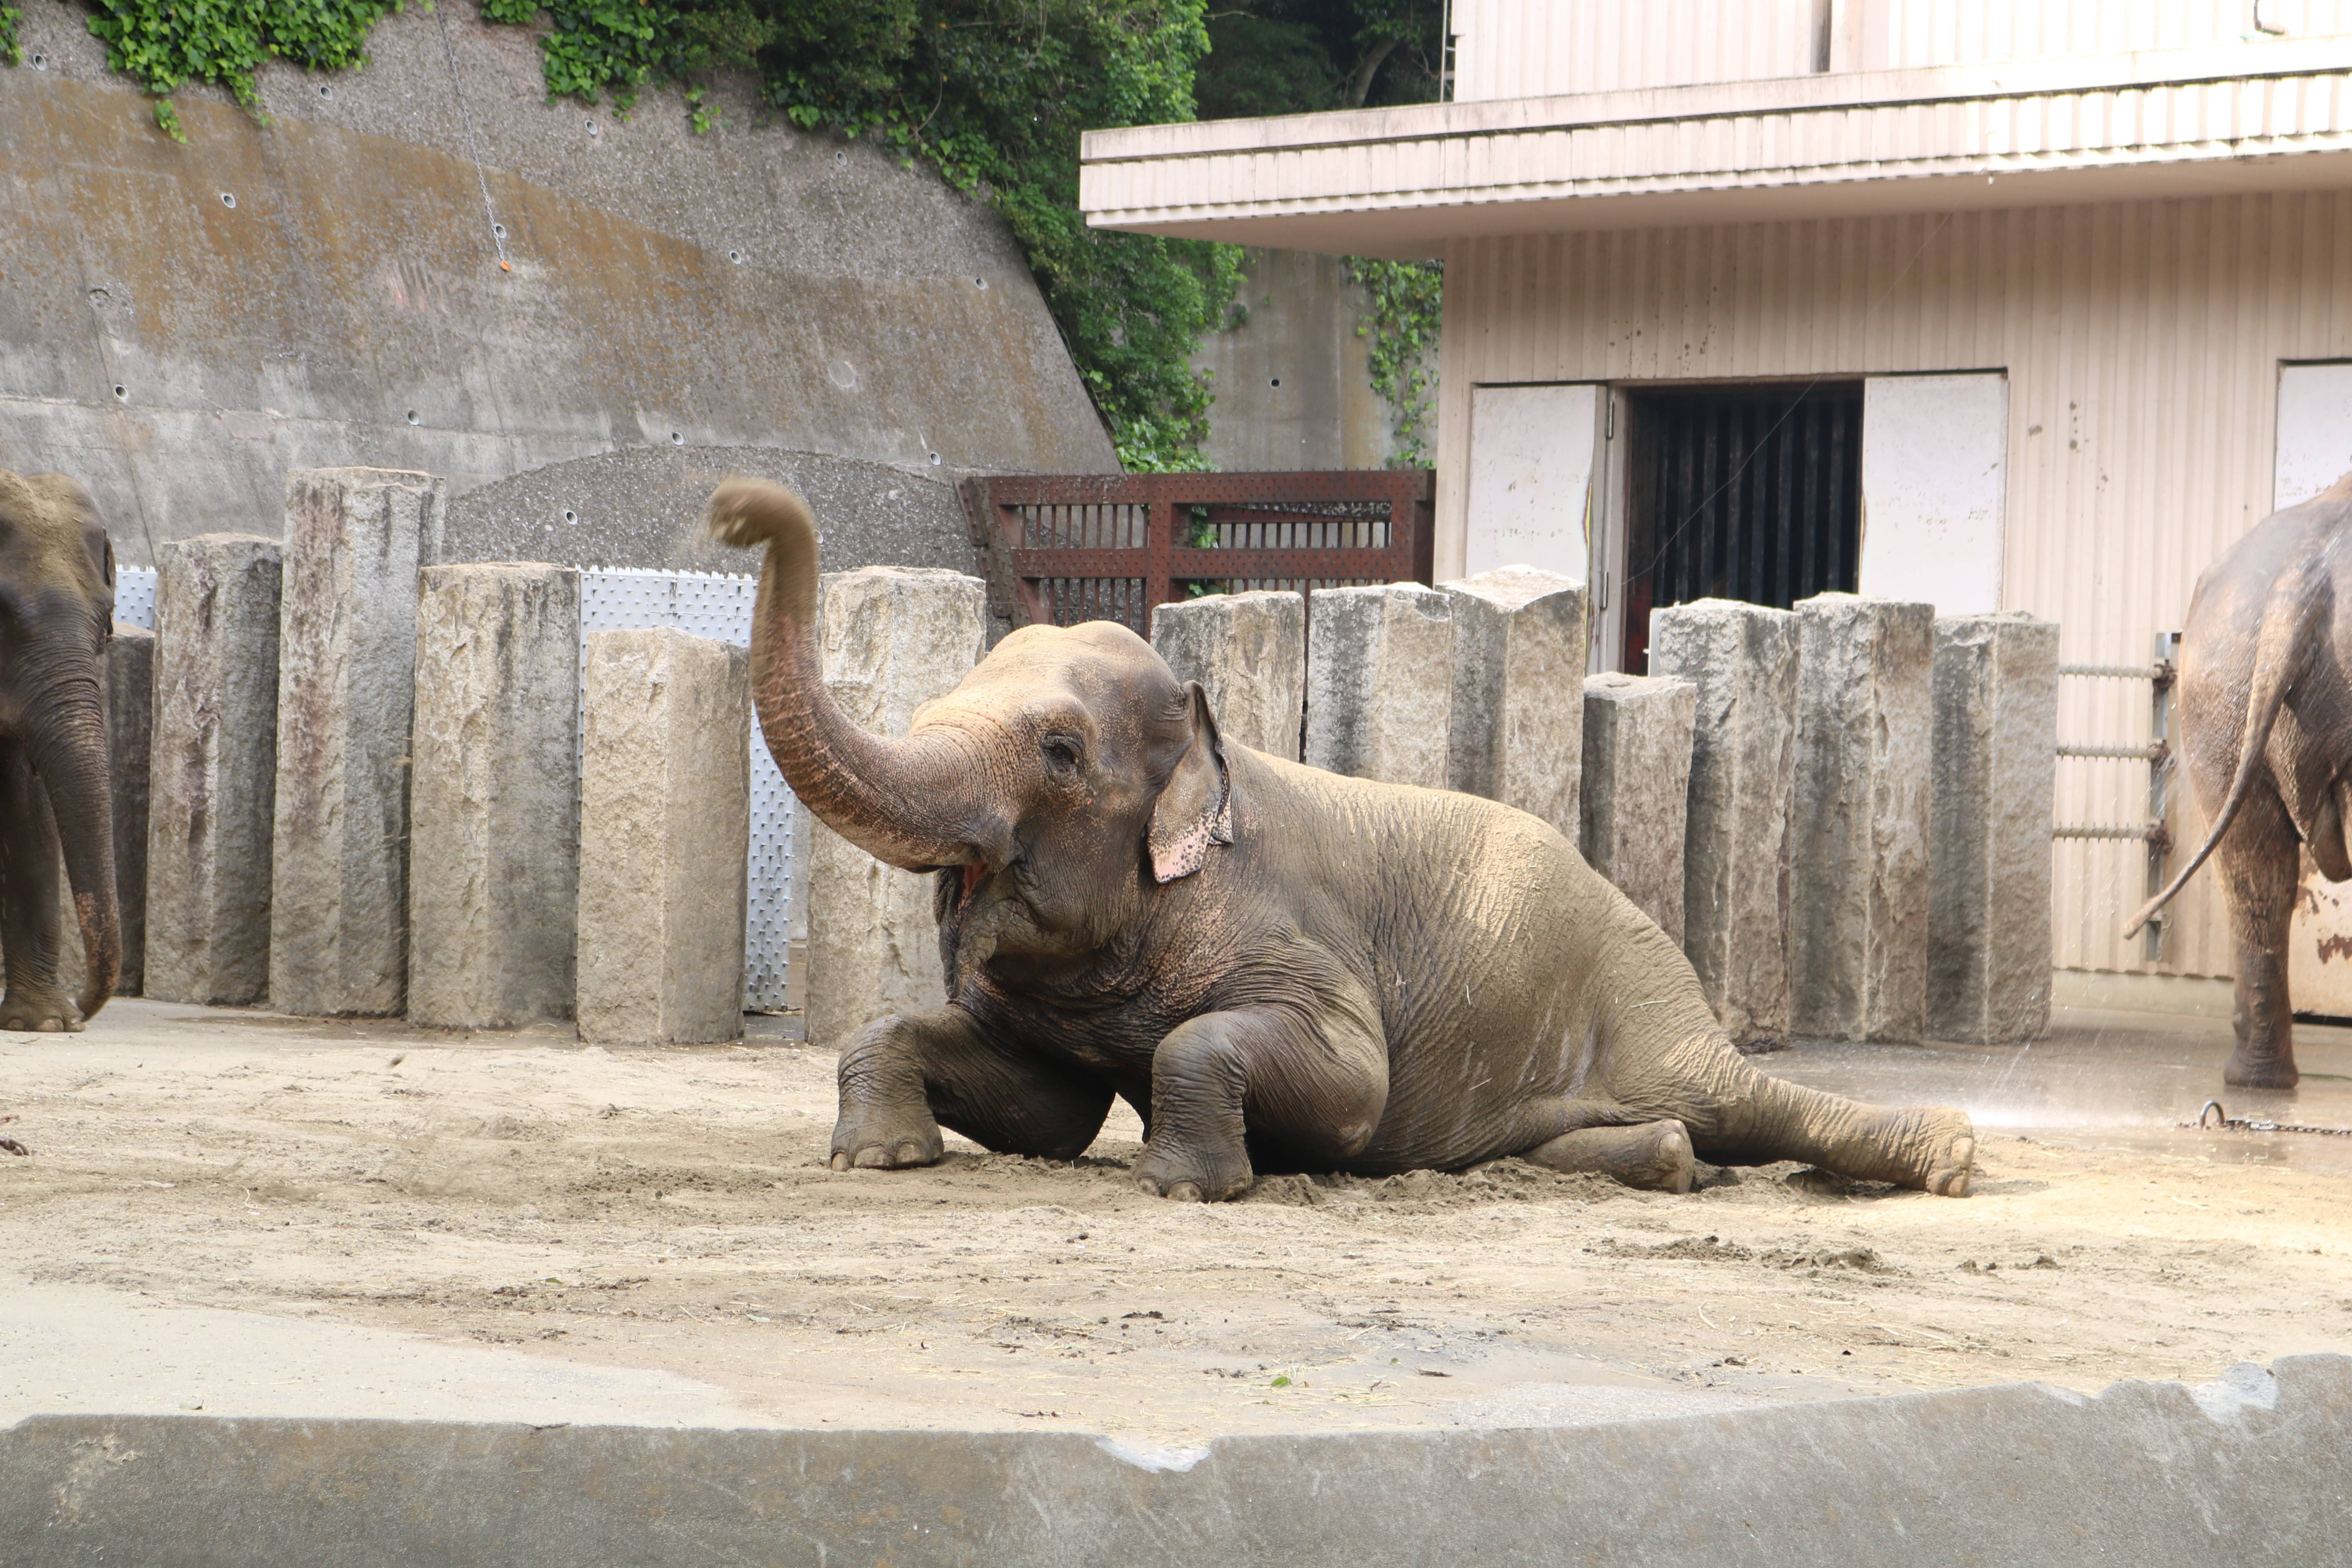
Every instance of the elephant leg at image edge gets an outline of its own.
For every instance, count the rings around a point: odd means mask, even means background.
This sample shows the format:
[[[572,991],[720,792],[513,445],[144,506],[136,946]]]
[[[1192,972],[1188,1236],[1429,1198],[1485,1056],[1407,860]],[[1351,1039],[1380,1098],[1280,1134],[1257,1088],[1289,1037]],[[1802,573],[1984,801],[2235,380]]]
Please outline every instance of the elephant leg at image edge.
[[[63,870],[58,843],[47,795],[19,744],[0,739],[0,958],[5,958],[5,998],[0,998],[0,1028],[45,1032],[79,1032],[78,1010],[58,984],[58,968],[62,933],[58,922]]]
[[[1064,1160],[1076,1157],[1093,1142],[1108,1110],[1112,1091],[1050,1061],[1000,1047],[985,1038],[967,1013],[950,1006],[921,1016],[887,1016],[866,1026],[838,1064],[839,1113],[832,1142],[832,1168],[898,1168],[935,1163],[942,1153],[941,1124],[996,1152]]]
[[[2299,837],[2274,794],[2258,789],[2245,802],[2216,853],[2227,900],[2237,963],[2233,1019],[2236,1045],[2222,1075],[2231,1086],[2290,1089],[2300,1080],[2294,1055],[2292,1006],[2287,976],[2288,935],[2300,875]]]
[[[1618,1100],[1651,1118],[1678,1120],[1687,1131],[1697,1157],[1722,1163],[1762,1163],[1783,1160],[1804,1161],[1849,1178],[1885,1182],[1958,1198],[1969,1192],[1975,1146],[1972,1123],[1964,1112],[1949,1108],[1881,1108],[1787,1082],[1761,1072],[1717,1037],[1697,1037],[1665,1050],[1637,1083],[1610,1085]]]

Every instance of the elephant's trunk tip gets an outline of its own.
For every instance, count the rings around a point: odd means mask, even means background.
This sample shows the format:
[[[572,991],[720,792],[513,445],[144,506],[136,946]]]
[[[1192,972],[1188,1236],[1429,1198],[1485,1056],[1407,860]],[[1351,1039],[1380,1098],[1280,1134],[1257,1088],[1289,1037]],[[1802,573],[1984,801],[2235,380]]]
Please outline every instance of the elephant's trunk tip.
[[[706,536],[721,544],[740,548],[755,548],[771,543],[790,547],[803,542],[813,551],[815,541],[815,521],[807,502],[797,493],[775,482],[738,475],[726,479],[710,496],[703,526]]]

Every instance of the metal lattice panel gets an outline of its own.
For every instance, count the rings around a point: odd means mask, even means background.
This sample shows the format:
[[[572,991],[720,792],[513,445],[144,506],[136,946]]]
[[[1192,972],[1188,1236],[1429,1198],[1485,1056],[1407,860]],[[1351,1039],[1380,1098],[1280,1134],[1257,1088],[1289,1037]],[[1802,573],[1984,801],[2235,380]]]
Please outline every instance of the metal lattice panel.
[[[116,576],[114,619],[121,624],[152,630],[153,626],[157,584],[154,568],[118,567]]]
[[[746,1005],[757,1009],[782,1009],[785,1005],[793,893],[793,850],[798,807],[754,723],[751,744],[751,827],[747,866]],[[749,644],[757,584],[753,577],[633,569],[583,569],[581,573],[581,623],[583,638],[589,632],[667,627],[740,646]]]

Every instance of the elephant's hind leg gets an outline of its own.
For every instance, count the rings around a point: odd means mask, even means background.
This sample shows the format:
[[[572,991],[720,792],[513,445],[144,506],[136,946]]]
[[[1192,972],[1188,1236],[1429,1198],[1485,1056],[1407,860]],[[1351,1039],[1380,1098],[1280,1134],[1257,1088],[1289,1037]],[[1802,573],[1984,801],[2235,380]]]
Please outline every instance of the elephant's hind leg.
[[[868,1026],[841,1058],[838,1069],[839,1111],[832,1143],[832,1168],[895,1168],[932,1163],[942,1153],[942,1124],[997,1152],[1060,1159],[1073,1158],[1091,1144],[1108,1112],[1112,1091],[1037,1058],[1001,1047],[984,1037],[967,1013],[950,1006],[924,1016],[887,1017]]]
[[[1681,1121],[1669,1119],[1640,1125],[1589,1127],[1558,1135],[1520,1156],[1534,1163],[1568,1173],[1589,1173],[1609,1175],[1631,1187],[1679,1194],[1689,1193],[1696,1176],[1692,1140]]]
[[[46,792],[17,743],[0,739],[0,955],[5,957],[5,996],[0,996],[0,1029],[42,1032],[79,1032],[82,1027],[77,1009],[58,983],[62,862],[58,839]]]
[[[2217,852],[2236,951],[2237,967],[2233,1020],[2236,1044],[2223,1071],[2226,1085],[2288,1089],[2300,1081],[2293,1049],[2293,1020],[2287,973],[2287,943],[2300,870],[2298,838],[2283,804],[2270,790],[2258,788],[2248,797]]]
[[[1949,1108],[1882,1109],[1775,1079],[1759,1070],[1717,1036],[1696,1037],[1668,1050],[1635,1093],[1612,1083],[1620,1100],[1660,1116],[1675,1115],[1685,1124],[1698,1156],[1724,1163],[1758,1163],[1781,1160],[1803,1161],[1854,1179],[1885,1182],[1956,1198],[1967,1194],[1972,1174],[1976,1139],[1967,1113]]]

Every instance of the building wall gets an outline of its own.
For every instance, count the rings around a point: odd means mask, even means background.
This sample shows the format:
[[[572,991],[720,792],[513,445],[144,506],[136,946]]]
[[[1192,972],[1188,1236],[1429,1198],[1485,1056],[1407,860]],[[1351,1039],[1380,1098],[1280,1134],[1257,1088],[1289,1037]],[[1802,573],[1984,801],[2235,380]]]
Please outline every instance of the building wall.
[[[1440,400],[1437,575],[1456,574],[1463,560],[1469,389],[1480,383],[1681,380],[2004,369],[2011,382],[2003,605],[2058,621],[2067,663],[2146,662],[2155,632],[2178,628],[2201,568],[2271,509],[2279,363],[2352,357],[2352,194],[2320,193],[1455,242],[1450,249]],[[2063,967],[2147,969],[2118,931],[2142,895],[2142,848],[2133,842],[2065,841],[2057,849],[2056,959]],[[2071,742],[2137,743],[2147,740],[2147,688],[2134,682],[2065,680],[2060,735]],[[2126,760],[2061,763],[2059,820],[2126,824],[2145,817],[2146,766]],[[2207,872],[2184,895],[2166,973],[2225,974],[2232,965],[2214,879]],[[2193,845],[2205,830],[2183,784],[2172,823],[2176,838]]]
[[[2352,4],[2345,0],[2260,0],[2258,29],[2256,0],[1456,0],[1457,102],[1776,79],[1810,74],[1957,66],[2208,47],[2263,36],[2317,37],[2352,30]]]
[[[1238,298],[1250,312],[1245,323],[1205,337],[1192,363],[1215,375],[1206,453],[1215,468],[1227,472],[1381,468],[1393,447],[1393,410],[1370,386],[1367,338],[1360,334],[1368,314],[1363,290],[1347,280],[1344,258],[1305,252],[1257,249],[1248,252]]]
[[[546,99],[537,33],[480,25],[474,5],[413,6],[375,27],[363,69],[320,76],[273,64],[258,77],[264,121],[201,89],[176,94],[186,146],[157,132],[147,96],[107,66],[82,6],[25,6],[23,66],[0,69],[0,468],[65,470],[92,489],[127,563],[146,563],[160,542],[215,529],[278,531],[288,468],[362,463],[442,472],[458,492],[520,473],[614,450],[772,447],[819,452],[920,469],[1107,470],[1116,458],[1010,231],[992,214],[869,144],[802,133],[764,113],[745,79],[719,85],[719,126],[698,136],[676,91],[646,93],[629,116]]]

